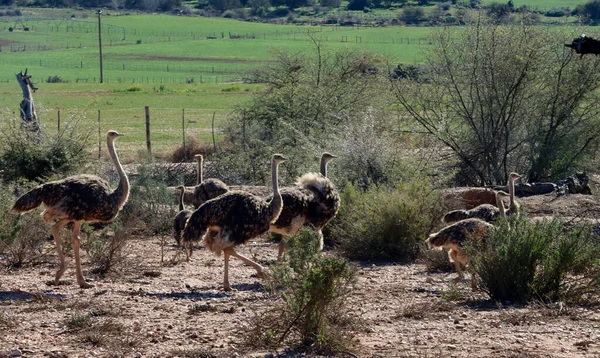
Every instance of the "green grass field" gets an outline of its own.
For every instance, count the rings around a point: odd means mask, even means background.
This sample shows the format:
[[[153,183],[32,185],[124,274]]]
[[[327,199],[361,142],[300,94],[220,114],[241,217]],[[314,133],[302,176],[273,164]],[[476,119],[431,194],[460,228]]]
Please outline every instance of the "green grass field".
[[[530,7],[534,9],[541,9],[548,10],[552,8],[567,7],[571,9],[575,8],[578,4],[584,4],[588,2],[587,0],[513,0],[514,6],[519,7],[525,5]],[[488,0],[483,0],[484,4],[495,2],[504,3],[508,1]]]

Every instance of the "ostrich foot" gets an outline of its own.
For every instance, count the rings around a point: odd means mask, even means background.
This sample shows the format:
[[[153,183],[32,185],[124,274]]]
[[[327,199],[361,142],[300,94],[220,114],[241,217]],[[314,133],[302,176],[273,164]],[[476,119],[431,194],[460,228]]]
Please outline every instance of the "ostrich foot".
[[[84,281],[79,281],[78,283],[80,287],[80,288],[85,289],[92,288],[95,286]]]
[[[224,291],[229,292],[233,291],[232,290],[232,289],[228,282],[225,282],[223,286],[224,287]]]

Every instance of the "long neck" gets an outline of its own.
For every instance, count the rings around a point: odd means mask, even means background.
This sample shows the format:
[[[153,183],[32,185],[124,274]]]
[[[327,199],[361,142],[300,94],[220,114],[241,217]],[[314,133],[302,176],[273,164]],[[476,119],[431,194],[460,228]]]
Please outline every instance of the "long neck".
[[[509,207],[513,206],[515,202],[514,199],[514,179],[512,178],[510,178],[508,187],[510,199],[509,203]]]
[[[327,162],[323,156],[321,157],[320,166],[320,170],[321,174],[325,177],[327,177]]]
[[[271,212],[271,218],[270,223],[273,223],[278,218],[283,206],[281,194],[280,195],[278,184],[278,165],[273,159],[272,166],[272,176],[273,194],[273,198],[269,204],[269,208]]]
[[[185,190],[186,189],[182,187],[183,188],[180,188],[179,208],[179,212],[180,211],[184,210],[184,205],[183,205]]]
[[[127,176],[119,160],[116,152],[114,143],[114,139],[108,138],[107,141],[107,146],[109,153],[118,173],[120,180],[117,188],[111,195],[116,196],[118,201],[119,207],[121,207],[124,205],[128,198],[130,186]]]
[[[197,166],[198,164],[197,173],[197,185],[199,185],[203,180],[203,158],[197,158]]]
[[[502,199],[499,195],[496,195],[496,201],[497,207],[498,207],[500,212],[500,216],[506,216],[506,210],[504,206],[504,203]]]

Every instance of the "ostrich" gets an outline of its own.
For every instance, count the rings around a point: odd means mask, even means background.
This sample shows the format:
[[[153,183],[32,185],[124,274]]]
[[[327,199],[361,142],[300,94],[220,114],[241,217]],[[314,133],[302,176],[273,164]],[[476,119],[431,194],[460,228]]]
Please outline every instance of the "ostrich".
[[[271,225],[269,231],[283,235],[279,244],[278,251],[278,260],[280,260],[286,247],[286,240],[287,236],[296,234],[303,225],[311,225],[317,232],[319,239],[319,250],[323,250],[323,237],[321,229],[336,215],[340,205],[340,198],[334,185],[327,177],[327,163],[338,156],[326,152],[321,155],[320,168],[321,173],[306,173],[297,180],[296,186],[281,189],[281,194],[283,202],[283,209],[276,222]]]
[[[183,234],[184,245],[189,246],[192,242],[204,237],[204,245],[216,254],[224,253],[224,290],[230,291],[231,289],[228,278],[229,258],[233,256],[238,258],[255,269],[260,277],[264,269],[257,263],[235,252],[234,247],[262,234],[269,230],[270,224],[277,220],[283,206],[278,184],[278,166],[287,159],[278,153],[272,156],[272,165],[273,199],[269,201],[251,194],[240,191],[231,191],[206,202],[193,212],[186,225]]]
[[[120,180],[117,188],[111,192],[108,182],[96,176],[86,174],[73,176],[60,180],[46,183],[38,186],[22,196],[15,203],[9,212],[16,213],[21,213],[29,211],[43,204],[45,209],[42,213],[43,220],[48,224],[55,220],[57,221],[51,228],[60,262],[60,266],[55,276],[55,284],[57,285],[66,268],[65,260],[61,245],[60,228],[69,222],[73,222],[72,233],[72,243],[76,266],[76,275],[78,284],[82,288],[89,288],[94,286],[85,282],[82,274],[79,251],[80,247],[79,233],[82,222],[97,223],[105,223],[114,220],[128,199],[130,187],[128,179],[119,161],[114,144],[115,139],[123,134],[111,130],[107,134],[107,148],[117,170]]]
[[[495,193],[496,201],[496,206],[488,204],[482,204],[472,209],[466,210],[457,210],[451,211],[444,215],[442,221],[447,224],[450,224],[462,220],[470,218],[477,218],[489,222],[497,221],[498,217],[506,215],[506,210],[503,204],[502,198],[510,196],[505,192],[499,191]]]
[[[509,174],[508,187],[509,194],[510,198],[509,205],[507,211],[507,215],[514,215],[512,214],[518,215],[520,211],[520,205],[515,199],[515,192],[514,181],[522,177],[520,175],[516,173],[513,172]]]
[[[212,178],[204,180],[203,177],[203,156],[200,154],[196,154],[195,157],[198,163],[197,184],[194,189],[194,198],[192,202],[195,208],[197,208],[205,202],[209,200],[217,197],[229,191],[229,187],[223,182],[221,180]]]
[[[173,235],[175,239],[178,246],[181,244],[181,234],[185,226],[186,222],[191,215],[192,211],[185,209],[183,201],[184,200],[185,188],[184,186],[178,186],[176,189],[180,190],[179,205],[179,211],[174,220],[173,227]]]
[[[463,247],[466,242],[484,242],[491,231],[495,229],[494,226],[482,220],[474,218],[470,218],[456,222],[443,228],[439,232],[431,234],[426,241],[430,249],[436,247],[449,248],[449,260],[454,263],[458,276],[455,282],[459,282],[465,277],[460,265],[468,266],[469,256],[464,252]],[[471,275],[471,288],[476,291],[477,288],[476,282],[473,272]]]

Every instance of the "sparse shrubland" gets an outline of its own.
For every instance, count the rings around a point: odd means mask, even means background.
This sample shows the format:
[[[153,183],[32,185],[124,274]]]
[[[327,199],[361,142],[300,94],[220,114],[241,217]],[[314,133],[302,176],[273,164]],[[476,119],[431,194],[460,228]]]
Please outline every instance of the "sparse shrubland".
[[[542,301],[548,302],[563,301],[581,303],[598,300],[600,283],[600,243],[597,237],[593,237],[590,227],[579,227],[567,232],[561,220],[531,222],[524,218],[511,217],[507,220],[501,219],[483,247],[470,247],[471,263],[481,282],[480,286],[493,299],[499,301],[521,302]]]
[[[356,278],[356,267],[344,259],[333,256],[324,256],[318,250],[318,238],[312,230],[302,229],[298,235],[288,238],[289,250],[286,255],[287,259],[275,265],[271,270],[270,285],[280,300],[269,307],[267,311],[257,316],[248,334],[246,341],[249,345],[276,348],[286,343],[303,351],[309,351],[330,356],[341,350],[345,351],[352,348],[352,343],[347,333],[354,322],[349,315],[350,307],[346,305],[346,298],[351,294]]]
[[[443,208],[440,201],[439,192],[435,191],[430,181],[425,178],[417,178],[404,183],[399,183],[396,187],[372,186],[364,191],[350,184],[346,185],[341,193],[342,204],[338,215],[329,225],[330,238],[335,244],[343,256],[354,259],[383,259],[396,261],[413,260],[418,256],[423,240],[439,222]]]

